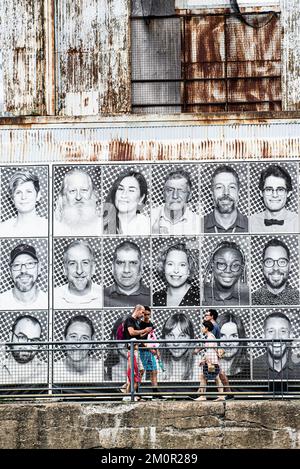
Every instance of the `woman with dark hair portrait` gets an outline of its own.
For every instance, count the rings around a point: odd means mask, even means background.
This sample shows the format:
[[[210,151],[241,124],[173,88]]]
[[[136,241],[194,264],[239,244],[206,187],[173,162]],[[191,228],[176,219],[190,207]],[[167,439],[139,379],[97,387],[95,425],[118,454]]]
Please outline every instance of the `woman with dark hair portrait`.
[[[242,250],[236,243],[228,241],[221,241],[214,250],[211,255],[204,274],[204,282],[203,305],[222,306],[241,305],[245,305],[249,304],[249,289],[246,280],[246,263],[244,254]]]
[[[142,211],[147,199],[148,192],[146,179],[141,172],[133,171],[127,171],[120,174],[113,184],[108,194],[104,208],[103,223],[104,234],[140,235],[150,235],[150,217],[142,213]]]
[[[225,350],[225,354],[221,359],[221,367],[227,376],[234,378],[249,378],[250,374],[250,363],[247,357],[247,341],[239,341],[239,339],[246,339],[246,334],[245,329],[241,318],[233,313],[231,312],[226,312],[219,315],[217,322],[220,328],[220,338],[222,341],[219,345]],[[227,340],[236,340],[233,342],[227,342]]]
[[[14,172],[9,182],[9,193],[17,215],[0,224],[0,235],[10,237],[14,236],[27,237],[38,236],[48,236],[48,220],[38,215],[37,210],[41,195],[39,179],[37,175],[27,170],[19,170]]]
[[[166,343],[160,343],[160,351],[161,359],[165,371],[158,369],[159,381],[169,381],[180,382],[184,380],[187,381],[193,381],[198,380],[199,368],[196,362],[193,352],[195,344],[187,342],[195,337],[193,323],[185,313],[178,312],[174,314],[167,319],[163,326],[160,338],[168,340]],[[175,342],[179,340],[188,340],[186,342]]]
[[[127,377],[127,353],[128,351],[126,343],[117,343],[113,345],[110,343],[108,352],[104,362],[104,370],[105,380],[112,381],[126,381]],[[110,336],[109,340],[117,340],[117,331],[119,326],[124,320],[126,316],[120,316],[113,325]]]
[[[158,256],[157,267],[157,272],[160,277],[166,284],[166,288],[154,293],[153,298],[153,306],[192,306],[199,305],[200,301],[200,295],[199,288],[191,283],[197,271],[197,263],[192,252],[187,248],[185,243],[181,242],[172,245],[163,247]]]

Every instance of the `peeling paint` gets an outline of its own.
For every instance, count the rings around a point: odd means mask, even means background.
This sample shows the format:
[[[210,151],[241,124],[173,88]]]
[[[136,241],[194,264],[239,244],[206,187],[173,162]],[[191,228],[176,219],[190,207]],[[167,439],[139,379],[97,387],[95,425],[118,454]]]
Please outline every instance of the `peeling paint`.
[[[57,26],[56,30],[57,64],[57,115],[91,115],[129,112],[130,108],[129,32],[129,5],[128,0],[66,0],[62,2],[56,0],[56,6]]]

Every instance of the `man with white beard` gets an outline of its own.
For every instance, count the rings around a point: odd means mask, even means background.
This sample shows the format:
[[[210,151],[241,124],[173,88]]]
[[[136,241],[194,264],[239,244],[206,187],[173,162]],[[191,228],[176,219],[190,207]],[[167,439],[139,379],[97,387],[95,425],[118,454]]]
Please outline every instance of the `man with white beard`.
[[[28,244],[19,244],[10,252],[10,270],[11,278],[14,284],[13,288],[6,291],[0,295],[0,302],[2,310],[46,309],[48,308],[48,295],[39,288],[37,283],[40,271],[40,265],[35,248]]]
[[[240,232],[248,232],[248,218],[239,211],[238,207],[240,184],[239,176],[235,169],[227,165],[222,165],[217,167],[212,176],[211,188],[214,205],[214,210],[206,215],[204,218],[204,233],[219,233],[228,234]]]
[[[54,222],[54,235],[59,236],[69,235],[78,236],[97,236],[101,235],[102,227],[97,207],[98,196],[93,184],[92,180],[89,174],[82,170],[77,169],[73,169],[64,176],[56,203]]]

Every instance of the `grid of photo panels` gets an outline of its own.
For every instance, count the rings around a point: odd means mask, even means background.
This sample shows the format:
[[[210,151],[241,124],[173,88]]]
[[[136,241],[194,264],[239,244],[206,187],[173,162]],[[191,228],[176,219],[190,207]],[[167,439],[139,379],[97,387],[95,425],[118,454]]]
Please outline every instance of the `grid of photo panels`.
[[[136,304],[150,305],[157,338],[166,340],[158,367],[159,380],[163,382],[199,381],[199,358],[190,347],[177,347],[173,340],[200,339],[204,313],[209,307],[217,310],[223,347],[226,353],[221,363],[231,382],[285,378],[300,380],[300,350],[298,346],[300,309],[299,248],[299,163],[295,161],[268,162],[116,163],[94,164],[16,165],[0,167],[1,204],[0,209],[0,342],[12,342],[1,356],[0,384],[31,384],[49,381],[51,385],[119,383],[126,379],[127,351],[121,346],[104,346],[96,341],[115,340],[119,324],[130,314]],[[78,346],[59,346],[50,357],[41,346],[33,345],[29,354],[16,345],[23,340],[34,343],[46,340],[57,342],[78,342]],[[260,339],[279,340],[268,347],[260,343]],[[289,348],[281,345],[279,339],[291,339]],[[226,347],[226,340],[234,340],[235,346]],[[96,343],[83,346],[79,343],[85,341]],[[256,339],[255,345],[246,339]]]

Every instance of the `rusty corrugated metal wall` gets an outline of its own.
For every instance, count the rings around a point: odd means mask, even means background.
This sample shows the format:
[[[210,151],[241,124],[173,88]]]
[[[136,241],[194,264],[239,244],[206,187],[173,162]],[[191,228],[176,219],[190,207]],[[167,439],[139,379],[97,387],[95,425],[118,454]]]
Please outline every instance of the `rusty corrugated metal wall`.
[[[281,0],[283,32],[283,62],[282,66],[283,70],[283,78],[282,82],[283,86],[283,110],[300,110],[300,0]]]
[[[96,122],[77,123],[75,119],[62,124],[49,120],[43,124],[11,126],[3,126],[0,132],[0,161],[7,163],[52,162],[63,161],[67,162],[124,161],[191,160],[243,160],[276,158],[280,160],[286,158],[300,158],[300,119],[278,120],[271,119],[266,121],[256,122],[236,120],[229,123],[216,118],[208,126],[206,121],[183,119],[164,120],[160,122],[146,122],[143,118],[139,120],[129,117],[121,122],[112,122],[109,118]]]
[[[2,57],[3,105],[2,112],[11,115],[42,115],[46,113],[45,88],[46,64],[46,51],[45,6],[45,0],[34,1],[22,0],[2,0],[0,3],[0,49]]]
[[[56,44],[57,66],[57,115],[91,115],[129,112],[130,108],[129,30],[129,0],[56,0]]]

